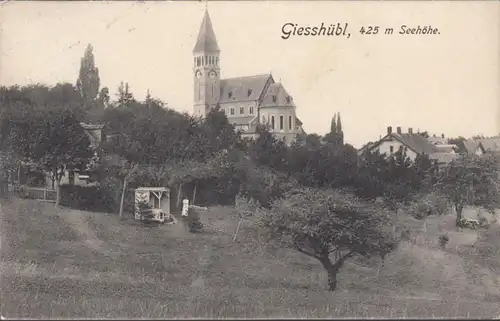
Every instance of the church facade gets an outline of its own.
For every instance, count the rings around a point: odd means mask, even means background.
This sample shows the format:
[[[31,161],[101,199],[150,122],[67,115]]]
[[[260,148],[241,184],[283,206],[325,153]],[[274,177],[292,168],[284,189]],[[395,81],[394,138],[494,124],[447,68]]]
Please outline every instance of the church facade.
[[[304,133],[301,122],[296,115],[296,107],[292,97],[286,90],[280,82],[276,82],[271,74],[265,74],[221,79],[220,51],[208,11],[205,12],[193,52],[194,100],[193,108],[195,116],[204,118],[210,110],[218,106],[225,112],[230,123],[234,125],[237,130],[242,130],[242,137],[255,138],[257,125],[265,124],[274,135],[289,145]]]

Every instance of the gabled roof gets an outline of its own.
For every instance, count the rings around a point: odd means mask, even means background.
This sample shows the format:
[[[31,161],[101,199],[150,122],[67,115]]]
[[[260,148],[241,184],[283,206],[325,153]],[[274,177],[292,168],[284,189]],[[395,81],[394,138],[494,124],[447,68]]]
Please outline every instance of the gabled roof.
[[[293,99],[287,92],[281,83],[272,83],[268,88],[264,95],[262,100],[261,107],[295,107]]]
[[[270,74],[263,74],[259,75],[224,79],[220,80],[221,94],[219,103],[223,104],[224,103],[246,101],[255,101],[260,99],[268,83],[274,83],[274,80]]]
[[[387,135],[377,142],[372,145],[368,148],[371,149],[381,144],[380,143],[389,139],[394,139],[400,142],[409,149],[413,151],[418,154],[423,155],[423,154],[428,155],[435,152],[435,145],[428,141],[423,135],[417,134],[410,134],[406,133],[402,134],[392,133]]]
[[[207,10],[206,9],[198,35],[197,41],[193,50],[193,53],[208,52],[220,52],[217,42],[214,30],[213,29],[211,20]]]
[[[493,137],[489,138],[483,138],[477,140],[482,144],[482,145],[485,151],[500,151],[500,137]]]

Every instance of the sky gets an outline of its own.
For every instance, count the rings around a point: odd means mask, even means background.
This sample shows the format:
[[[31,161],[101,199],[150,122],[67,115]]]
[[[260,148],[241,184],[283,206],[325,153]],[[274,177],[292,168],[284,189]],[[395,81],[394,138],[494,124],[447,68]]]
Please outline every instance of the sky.
[[[76,83],[81,58],[87,45],[92,44],[102,86],[108,86],[113,96],[120,82],[128,82],[133,95],[141,101],[149,88],[151,95],[166,102],[171,109],[192,113],[193,96],[192,49],[207,6],[221,51],[221,72],[223,78],[270,73],[292,95],[305,132],[323,134],[329,131],[331,118],[340,111],[346,142],[359,148],[367,142],[376,140],[385,134],[387,126],[407,128],[448,136],[497,135],[500,131],[500,1],[465,1],[451,2],[410,1],[396,2],[366,1],[310,1],[138,2],[119,1],[113,2],[38,2],[6,2],[0,8],[0,84],[5,86],[38,83],[53,85],[59,82]],[[349,38],[338,36],[298,36],[282,39],[282,27],[286,22],[312,27],[322,24],[348,23]],[[413,27],[430,25],[440,31],[435,35],[398,35],[402,24]],[[376,35],[359,34],[360,28],[377,25],[381,31]],[[385,28],[394,28],[393,35],[384,35]]]

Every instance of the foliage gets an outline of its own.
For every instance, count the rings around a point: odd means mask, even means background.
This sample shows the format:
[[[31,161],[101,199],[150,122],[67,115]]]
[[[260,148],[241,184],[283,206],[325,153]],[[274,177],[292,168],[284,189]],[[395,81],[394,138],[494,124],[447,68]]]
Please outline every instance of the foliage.
[[[81,60],[79,74],[76,84],[77,89],[80,94],[85,105],[89,108],[93,102],[94,102],[98,95],[100,83],[98,68],[95,65],[94,57],[93,52],[93,48],[91,44],[89,44],[86,49],[84,55]]]
[[[389,222],[389,217],[383,208],[378,208],[373,204],[363,202],[352,196],[331,191],[306,188],[289,193],[285,198],[276,200],[272,204],[271,209],[265,212],[260,218],[260,227],[266,231],[269,239],[282,246],[286,246],[319,260],[328,273],[329,278],[328,285],[330,291],[336,288],[337,280],[336,276],[346,259],[355,255],[369,256],[376,255],[383,257],[395,248],[396,240],[386,228]]]
[[[456,226],[458,227],[462,218],[462,211],[465,205],[470,205],[481,206],[489,210],[493,210],[498,204],[499,196],[498,172],[496,160],[492,157],[471,155],[465,155],[455,160],[449,164],[445,170],[439,173],[437,181],[434,185],[435,188],[445,195],[455,208],[456,214]]]
[[[61,205],[67,207],[85,211],[102,212],[113,212],[114,206],[114,198],[110,191],[104,187],[94,186],[61,185]]]

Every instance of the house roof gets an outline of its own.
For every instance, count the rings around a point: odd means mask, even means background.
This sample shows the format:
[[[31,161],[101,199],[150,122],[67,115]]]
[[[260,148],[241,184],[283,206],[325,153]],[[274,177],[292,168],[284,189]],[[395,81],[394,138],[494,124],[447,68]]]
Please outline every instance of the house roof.
[[[220,52],[217,42],[214,30],[213,29],[211,20],[209,15],[208,10],[206,10],[199,31],[197,40],[194,48],[192,53],[209,52]]]
[[[454,153],[458,148],[458,146],[454,144],[437,144],[439,145],[435,145],[435,149],[437,152]]]
[[[470,139],[463,142],[465,148],[468,153],[475,153],[476,150],[479,146],[484,151],[496,152],[500,152],[500,137],[493,137],[489,138]]]
[[[500,137],[492,137],[490,138],[486,138],[478,139],[478,140],[482,145],[485,151],[500,151]]]
[[[406,133],[402,134],[394,133],[389,134],[391,135],[387,135],[385,139],[389,136],[399,141],[404,144],[404,145],[418,154],[424,154],[429,155],[435,151],[435,147],[428,139],[423,136],[419,134],[412,134]]]
[[[287,92],[284,87],[281,83],[271,83],[265,93],[260,106],[263,107],[295,107],[293,99]]]
[[[463,145],[467,153],[474,153],[477,148],[478,147],[480,146],[480,142],[476,140],[472,139],[467,140],[463,141]]]
[[[262,96],[267,84],[275,82],[271,74],[262,74],[258,75],[240,77],[223,79],[220,82],[221,94],[219,103],[223,104],[224,103],[247,101],[254,101],[259,100]]]
[[[439,164],[447,164],[454,160],[458,157],[458,155],[454,153],[444,152],[436,152],[429,155],[429,158],[433,160],[437,160]]]

